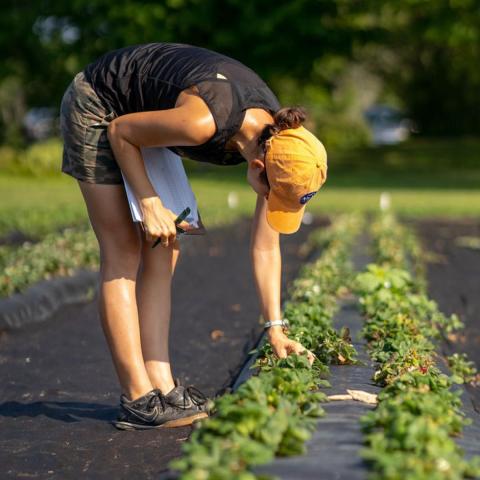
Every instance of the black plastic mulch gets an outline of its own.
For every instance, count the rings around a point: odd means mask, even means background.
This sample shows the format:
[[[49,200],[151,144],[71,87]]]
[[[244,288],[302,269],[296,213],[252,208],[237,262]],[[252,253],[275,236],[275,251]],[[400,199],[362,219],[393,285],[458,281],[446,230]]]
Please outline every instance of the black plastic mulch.
[[[271,463],[254,469],[255,473],[276,475],[281,480],[361,480],[368,478],[369,466],[361,459],[360,452],[364,445],[359,419],[375,406],[347,399],[346,401],[334,401],[322,404],[326,415],[319,420],[316,431],[306,445],[307,451],[305,455],[282,458],[277,458]],[[331,388],[321,390],[328,395],[345,394],[347,389],[360,390],[370,393],[378,393],[381,389],[372,382],[374,366],[368,356],[365,343],[360,335],[363,321],[358,309],[358,302],[352,301],[341,301],[341,308],[335,317],[333,322],[336,329],[346,326],[350,329],[353,344],[358,352],[358,358],[364,365],[330,365],[330,378]],[[456,442],[464,449],[467,458],[480,454],[480,415],[474,410],[470,396],[463,386],[455,387],[462,392],[463,412],[473,422],[463,430],[463,434]],[[357,271],[362,270],[371,260],[368,254],[366,236],[362,236],[356,246],[353,261]],[[447,372],[446,368],[440,365]]]
[[[307,443],[307,454],[300,456],[276,459],[270,464],[256,468],[254,472],[273,474],[284,480],[336,480],[342,479],[357,480],[366,479],[367,467],[358,454],[363,442],[363,435],[360,428],[359,418],[375,406],[352,400],[341,400],[321,404],[326,413],[318,422],[317,428],[312,437]],[[365,343],[359,334],[363,321],[359,312],[356,299],[342,301],[340,310],[333,319],[333,324],[336,329],[348,327],[361,364],[355,365],[331,365],[329,380],[331,387],[321,390],[328,395],[347,394],[347,389],[360,390],[370,393],[377,393],[381,390],[371,380],[374,371],[373,366],[365,350]],[[363,269],[370,259],[365,252],[367,239],[363,236],[358,243],[354,258],[354,263],[357,270]]]
[[[157,478],[171,459],[179,455],[182,442],[187,439],[191,431],[190,427],[140,432],[119,432],[108,422],[115,417],[119,395],[119,390],[105,341],[100,327],[95,301],[87,304],[65,307],[49,322],[31,326],[22,331],[0,336],[0,478],[92,479],[131,478],[140,479]],[[171,327],[171,355],[175,375],[196,386],[211,396],[232,382],[260,331],[258,321],[259,311],[248,252],[250,223],[243,221],[232,227],[212,231],[205,237],[188,239],[175,276],[173,299],[173,319]],[[313,227],[303,227],[296,235],[282,237],[284,268],[284,285],[295,277],[302,262],[297,250]],[[215,329],[217,341],[211,337]]]
[[[417,232],[422,240],[424,248],[430,253],[427,272],[428,278],[429,295],[437,301],[441,310],[446,314],[457,313],[465,325],[465,330],[443,346],[445,354],[451,354],[455,352],[465,352],[476,364],[480,370],[480,249],[461,246],[461,241],[467,237],[480,239],[480,218],[450,220],[428,219],[414,222]],[[480,415],[480,387],[468,387],[468,392],[476,410]]]
[[[0,462],[3,478],[158,478],[170,459],[180,454],[180,446],[190,433],[189,428],[144,432],[117,432],[107,422],[115,416],[118,389],[98,321],[95,306],[91,304],[64,308],[49,324],[29,327],[28,331],[0,336]],[[172,358],[176,374],[212,395],[231,383],[260,332],[257,323],[258,308],[248,258],[248,222],[243,222],[233,228],[211,232],[207,238],[195,239],[186,248],[176,276],[174,292],[174,320],[172,326]],[[275,460],[272,464],[260,467],[255,471],[274,474],[283,479],[365,479],[368,470],[358,455],[363,439],[358,419],[373,406],[354,401],[337,401],[324,404],[326,415],[319,421],[317,430],[309,442],[307,455]],[[473,318],[478,304],[478,269],[480,253],[460,249],[454,243],[455,237],[462,234],[478,235],[478,223],[451,229],[451,224],[425,222],[419,229],[427,243],[449,260],[430,265],[429,271],[430,293],[444,311],[459,311],[467,320],[467,329],[477,340],[478,324]],[[349,326],[354,343],[365,366],[331,366],[331,388],[323,390],[328,394],[345,393],[348,387],[374,393],[379,390],[371,381],[373,369],[357,334],[363,320],[352,303],[346,301],[335,319],[335,327]],[[480,453],[480,422],[468,396],[463,392],[464,410],[474,421],[458,440],[469,456]],[[308,229],[304,228],[300,234],[284,238],[285,279],[293,279],[301,262],[296,252]],[[364,252],[357,251],[356,266],[360,269],[368,260]],[[214,342],[210,335],[213,330],[221,330],[225,335]],[[466,350],[475,351],[467,336]]]
[[[322,404],[326,415],[319,420],[317,428],[312,437],[307,443],[307,454],[300,456],[274,459],[274,463],[256,468],[254,472],[274,474],[283,480],[344,479],[358,480],[366,478],[367,467],[358,455],[358,450],[362,447],[363,435],[360,429],[359,418],[374,407],[371,405],[352,400],[334,401]],[[346,394],[348,389],[361,390],[371,393],[377,393],[380,389],[370,381],[373,372],[373,368],[365,352],[363,343],[358,340],[358,332],[362,322],[355,304],[351,302],[343,302],[342,307],[334,320],[334,327],[339,328],[345,326],[350,327],[353,343],[359,354],[358,358],[366,365],[331,365],[330,370],[331,374],[329,378],[332,387],[323,390],[327,395]]]
[[[480,219],[429,219],[413,222],[425,250],[429,252],[427,267],[428,288],[430,297],[437,302],[441,311],[448,315],[454,313],[458,314],[465,325],[465,329],[453,337],[451,341],[442,344],[442,350],[445,355],[450,355],[455,352],[465,352],[480,370],[480,249],[461,246],[461,242],[466,238],[480,238]],[[458,442],[469,456],[480,454],[480,386],[475,387],[469,386],[462,389],[463,410],[474,422],[465,428]]]

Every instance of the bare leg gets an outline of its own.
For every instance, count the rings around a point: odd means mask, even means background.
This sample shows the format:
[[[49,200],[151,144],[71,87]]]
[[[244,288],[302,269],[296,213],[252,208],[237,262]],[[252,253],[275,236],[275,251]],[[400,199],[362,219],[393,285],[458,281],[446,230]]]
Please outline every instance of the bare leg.
[[[179,247],[178,242],[166,248],[159,245],[153,250],[150,243],[143,239],[142,254],[142,263],[137,282],[137,299],[140,322],[142,349],[146,369],[151,382],[154,388],[158,388],[165,394],[175,387],[171,370],[169,356],[169,328],[171,308],[171,281],[179,254]]]
[[[100,269],[101,279],[99,302],[99,308],[102,325],[112,356],[122,389],[129,399],[136,399],[153,389],[146,370],[142,354],[136,296],[136,278],[141,256],[141,240],[132,219],[123,185],[110,185],[92,184],[78,181],[86,203],[90,221],[99,243],[101,263]]]

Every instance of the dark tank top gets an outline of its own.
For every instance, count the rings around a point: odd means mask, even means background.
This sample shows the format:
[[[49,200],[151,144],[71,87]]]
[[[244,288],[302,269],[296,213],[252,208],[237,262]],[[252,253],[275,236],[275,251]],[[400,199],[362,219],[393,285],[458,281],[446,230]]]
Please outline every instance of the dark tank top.
[[[262,108],[273,114],[280,108],[277,98],[256,73],[241,63],[224,55],[202,48],[183,44],[161,43],[153,43],[124,48],[107,53],[85,68],[84,74],[105,106],[119,116],[127,113],[168,109],[173,108],[180,92],[192,86],[196,86],[200,96],[208,106],[216,124],[216,132],[210,140],[199,146],[168,147],[175,153],[199,161],[223,165],[235,165],[245,160],[237,151],[225,151],[226,142],[240,129],[247,108]]]

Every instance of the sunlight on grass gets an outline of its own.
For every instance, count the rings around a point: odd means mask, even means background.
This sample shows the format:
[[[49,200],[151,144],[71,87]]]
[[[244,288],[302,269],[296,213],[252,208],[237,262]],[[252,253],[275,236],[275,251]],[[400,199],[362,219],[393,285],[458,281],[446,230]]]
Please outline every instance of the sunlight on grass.
[[[75,225],[87,222],[87,213],[80,191],[75,181],[61,177],[44,177],[40,178],[0,175],[0,235],[4,235],[9,232],[18,231],[35,237],[44,235],[54,229],[69,225]]]
[[[88,219],[82,196],[75,180],[65,175],[46,177],[31,177],[13,176],[2,174],[0,178],[0,236],[13,231],[20,231],[34,237],[40,237],[52,230],[71,225],[86,223]],[[393,186],[382,188],[377,185],[364,188],[356,186],[347,186],[351,180],[340,180],[325,185],[307,206],[307,210],[317,214],[325,214],[352,211],[373,211],[378,209],[380,195],[384,191],[390,191],[393,210],[400,214],[411,216],[480,216],[480,191],[472,189],[436,188],[432,184],[429,188]],[[212,172],[193,171],[189,174],[193,190],[197,197],[202,218],[207,228],[233,222],[241,216],[252,216],[255,203],[255,195],[247,183],[243,174],[225,172],[225,177],[220,170]],[[228,198],[230,193],[231,203],[238,203],[233,209],[229,205]]]
[[[387,191],[391,197],[391,208],[399,214],[411,216],[480,216],[480,191],[460,190],[449,190],[433,189],[427,190],[411,188],[398,188],[390,191],[377,188],[373,189],[349,188],[333,188],[326,188],[313,199],[309,207],[313,213],[322,213],[352,211],[374,211],[379,209],[379,200],[382,192]]]

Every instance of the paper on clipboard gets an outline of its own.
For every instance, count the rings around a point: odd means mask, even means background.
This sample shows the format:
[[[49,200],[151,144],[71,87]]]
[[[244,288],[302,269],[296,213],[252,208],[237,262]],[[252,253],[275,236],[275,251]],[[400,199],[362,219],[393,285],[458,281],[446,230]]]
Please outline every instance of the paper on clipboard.
[[[164,206],[178,215],[187,207],[190,207],[190,212],[186,219],[193,229],[188,231],[188,234],[202,234],[205,230],[201,221],[195,196],[192,190],[181,159],[179,156],[164,147],[150,147],[141,149],[146,171],[150,181],[155,191],[160,198]],[[143,222],[143,215],[136,197],[122,172],[122,176],[124,181],[127,196],[133,220],[136,222]]]

